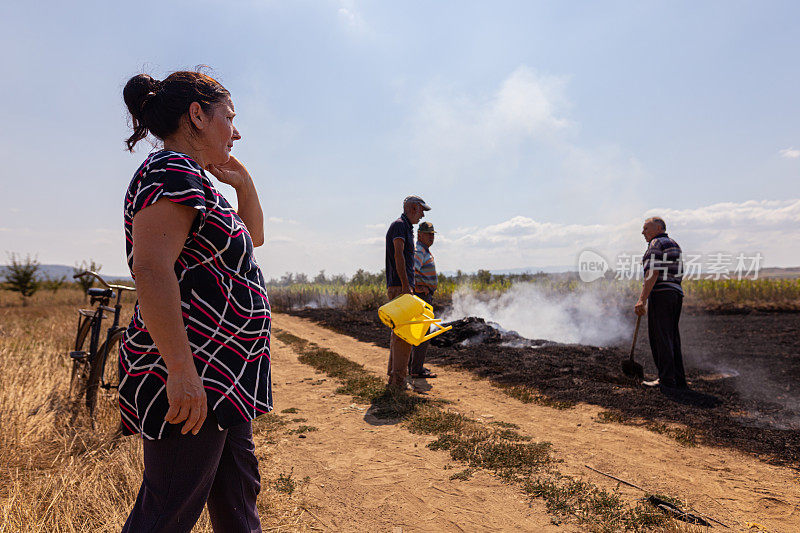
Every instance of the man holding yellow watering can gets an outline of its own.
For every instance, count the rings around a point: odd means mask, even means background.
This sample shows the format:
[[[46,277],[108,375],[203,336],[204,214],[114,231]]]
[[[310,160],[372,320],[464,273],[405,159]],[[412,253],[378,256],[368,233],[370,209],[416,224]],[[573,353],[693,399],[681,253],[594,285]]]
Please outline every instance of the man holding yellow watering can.
[[[418,223],[424,216],[424,212],[432,209],[418,196],[409,196],[404,199],[403,206],[403,212],[400,217],[391,224],[386,235],[386,267],[387,293],[390,301],[403,294],[413,294],[414,284],[414,261],[415,247],[413,231],[413,225]],[[411,389],[406,380],[412,345],[399,337],[393,331],[390,341],[389,374],[389,386],[401,390]]]

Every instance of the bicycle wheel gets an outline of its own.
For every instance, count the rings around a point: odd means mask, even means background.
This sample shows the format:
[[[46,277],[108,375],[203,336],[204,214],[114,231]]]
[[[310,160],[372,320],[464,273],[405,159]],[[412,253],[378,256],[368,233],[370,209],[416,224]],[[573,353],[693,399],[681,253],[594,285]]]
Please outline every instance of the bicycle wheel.
[[[86,403],[93,427],[104,432],[118,432],[121,423],[118,404],[119,367],[118,358],[119,344],[125,332],[125,328],[119,328],[98,348],[97,360],[93,362],[87,383],[86,398]]]
[[[81,402],[80,401],[85,395],[89,378],[90,371],[88,361],[85,359],[73,359],[70,380],[68,395],[68,399],[72,407],[73,414],[77,415],[79,411]],[[74,346],[74,351],[79,352],[84,351],[87,347],[87,342],[90,336],[93,319],[90,318],[83,321],[79,326]]]

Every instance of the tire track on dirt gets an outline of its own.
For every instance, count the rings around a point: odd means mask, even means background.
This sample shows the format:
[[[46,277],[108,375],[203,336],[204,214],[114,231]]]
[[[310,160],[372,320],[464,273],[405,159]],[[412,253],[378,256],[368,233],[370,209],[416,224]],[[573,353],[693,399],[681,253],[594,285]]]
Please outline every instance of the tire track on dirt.
[[[271,463],[262,468],[274,479],[279,473],[290,473],[293,479],[300,480],[298,490],[311,515],[306,522],[316,528],[338,531],[406,531],[579,531],[571,525],[554,526],[542,502],[529,502],[523,492],[480,470],[467,482],[449,479],[456,470],[445,468],[452,463],[447,453],[429,450],[426,446],[433,438],[413,434],[395,424],[366,415],[367,406],[353,404],[348,396],[334,394],[339,384],[298,361],[295,351],[273,336],[272,345],[273,378],[276,414],[287,408],[297,408],[297,413],[281,415],[318,429],[300,434],[284,432],[274,445],[270,455]],[[275,327],[285,328],[283,321]]]
[[[426,382],[418,380],[417,386],[433,388],[426,394],[453,402],[452,407],[469,416],[489,421],[498,420],[518,424],[523,433],[552,443],[556,457],[564,461],[561,470],[564,474],[582,478],[602,488],[613,490],[617,483],[585,469],[585,463],[632,482],[652,492],[678,497],[690,502],[695,508],[735,528],[745,530],[747,522],[758,522],[774,532],[800,532],[800,480],[796,471],[766,464],[736,451],[703,446],[683,447],[668,437],[637,427],[597,422],[598,406],[580,405],[573,409],[561,411],[533,404],[524,404],[503,394],[485,380],[478,380],[468,373],[439,368],[439,378]],[[326,329],[309,320],[277,313],[274,318],[276,326],[338,353],[381,375],[386,371],[387,350]],[[638,490],[621,486],[620,493],[631,502],[642,495]]]

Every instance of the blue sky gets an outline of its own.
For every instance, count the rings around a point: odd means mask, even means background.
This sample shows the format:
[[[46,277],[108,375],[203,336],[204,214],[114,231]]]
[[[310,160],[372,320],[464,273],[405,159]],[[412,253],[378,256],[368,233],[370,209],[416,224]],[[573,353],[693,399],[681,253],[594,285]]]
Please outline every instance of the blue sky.
[[[289,271],[343,273],[383,268],[382,236],[407,194],[420,194],[435,208],[427,216],[440,232],[434,250],[440,270],[570,265],[587,246],[607,254],[641,251],[640,223],[645,215],[663,214],[682,247],[699,252],[762,252],[768,266],[800,265],[800,193],[800,110],[796,104],[800,82],[798,4],[790,2],[329,2],[82,2],[4,3],[0,9],[1,83],[0,251],[37,254],[40,262],[70,264],[92,256],[110,273],[126,273],[121,209],[123,192],[149,146],[128,155],[121,142],[128,134],[121,90],[129,76],[144,71],[161,78],[170,71],[206,63],[233,95],[242,139],[233,150],[255,177],[267,218],[268,242],[256,254],[268,278]]]

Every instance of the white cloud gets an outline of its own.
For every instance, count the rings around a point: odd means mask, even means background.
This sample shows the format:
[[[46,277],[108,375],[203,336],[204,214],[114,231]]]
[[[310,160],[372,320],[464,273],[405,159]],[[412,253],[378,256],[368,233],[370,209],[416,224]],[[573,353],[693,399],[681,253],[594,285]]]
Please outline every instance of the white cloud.
[[[567,96],[568,77],[541,73],[525,65],[515,69],[488,94],[463,94],[441,83],[427,88],[413,104],[412,118],[404,137],[410,139],[410,158],[422,178],[435,181],[440,186],[476,187],[528,191],[534,188],[552,198],[551,205],[559,205],[591,216],[619,212],[622,207],[636,211],[641,204],[640,185],[648,174],[636,158],[612,142],[587,144],[580,141],[580,125],[570,117],[571,104]]]
[[[523,142],[531,140],[548,143],[570,127],[571,123],[565,116],[566,101],[564,93],[565,78],[538,74],[526,66],[520,66],[502,82],[496,92],[487,98],[453,93],[442,87],[432,87],[424,92],[415,112],[412,127],[414,131],[412,144],[423,170],[438,177],[456,178],[461,176],[472,166],[490,159],[493,164],[508,159],[509,154]]]
[[[565,78],[537,74],[527,67],[521,65],[503,83],[487,109],[488,113],[485,120],[499,130],[516,130],[533,136],[550,134],[568,127],[570,123],[562,114],[566,106],[564,94]]]
[[[788,148],[780,150],[779,153],[781,157],[789,159],[795,159],[800,158],[800,150],[796,149],[792,147],[793,148]]]
[[[296,242],[296,240],[292,238],[285,236],[275,236],[273,237],[269,237],[267,238],[267,242],[271,244],[286,243],[292,243]]]
[[[800,198],[794,200],[729,202],[688,209],[652,209],[631,218],[621,215],[615,222],[599,224],[566,224],[519,215],[487,225],[449,229],[441,228],[434,245],[437,267],[442,271],[490,269],[497,270],[530,267],[560,266],[574,268],[579,254],[583,249],[591,249],[603,254],[614,269],[617,253],[642,254],[646,245],[641,233],[642,222],[649,216],[661,216],[666,220],[669,232],[687,253],[711,254],[720,252],[752,254],[759,251],[764,257],[763,266],[800,266],[800,233],[790,230],[800,225]],[[384,225],[376,225],[365,235],[355,235],[334,240],[326,240],[301,225],[292,243],[282,245],[279,255],[269,247],[259,248],[259,261],[269,278],[287,271],[313,273],[323,269],[330,273],[341,272],[351,274],[360,267],[376,273],[384,266]]]
[[[337,11],[339,18],[344,21],[346,25],[352,29],[361,30],[365,28],[365,23],[363,18],[358,9],[354,0],[341,0],[339,9]]]
[[[800,225],[800,199],[773,201],[749,201],[738,203],[727,202],[691,209],[652,209],[635,218],[612,224],[581,225],[552,223],[519,216],[466,233],[456,234],[452,237],[442,234],[437,241],[437,262],[443,270],[475,270],[480,268],[501,269],[537,266],[572,265],[580,251],[587,248],[593,249],[612,257],[621,252],[635,253],[644,251],[645,243],[640,233],[642,222],[646,217],[659,215],[666,220],[670,235],[676,238],[686,252],[709,254],[718,252],[741,253],[761,252],[767,265],[800,265],[800,235],[790,229]]]
[[[291,219],[287,219],[273,216],[274,217],[268,217],[267,220],[268,223],[279,224],[288,224],[295,225],[299,223],[296,221]]]
[[[385,237],[371,237],[369,238],[364,238],[353,241],[352,240],[353,244],[360,245],[372,245],[383,244],[385,241]]]
[[[376,224],[368,224],[364,225],[365,228],[369,230],[383,230],[387,229],[388,225],[389,224],[383,223],[380,223]]]

